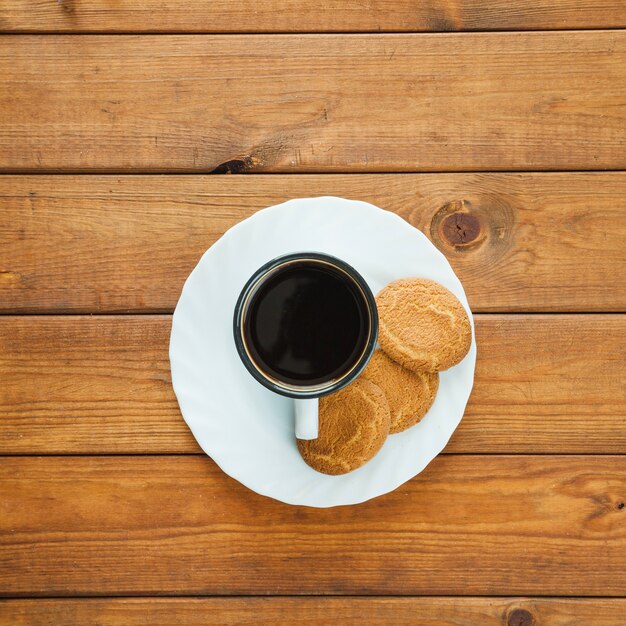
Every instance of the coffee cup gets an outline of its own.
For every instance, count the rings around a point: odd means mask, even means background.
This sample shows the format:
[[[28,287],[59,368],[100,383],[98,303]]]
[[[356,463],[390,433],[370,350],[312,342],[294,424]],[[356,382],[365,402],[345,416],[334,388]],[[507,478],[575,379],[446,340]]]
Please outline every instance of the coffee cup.
[[[236,347],[243,364],[257,381],[273,392],[295,399],[295,432],[297,439],[316,439],[318,434],[318,406],[319,398],[339,390],[351,382],[362,372],[375,349],[378,332],[378,317],[374,296],[362,276],[346,262],[332,256],[316,252],[300,252],[273,259],[254,272],[242,290],[235,307],[233,328]]]

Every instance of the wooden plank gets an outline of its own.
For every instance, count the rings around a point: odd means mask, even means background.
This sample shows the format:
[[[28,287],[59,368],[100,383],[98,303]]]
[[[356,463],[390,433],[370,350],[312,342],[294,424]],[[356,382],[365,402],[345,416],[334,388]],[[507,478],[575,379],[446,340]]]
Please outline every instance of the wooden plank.
[[[356,175],[196,176],[62,176],[0,175],[0,310],[4,312],[75,312],[172,311],[185,279],[204,251],[230,227],[259,209],[298,196],[336,195],[366,200],[394,212],[428,235],[448,258],[464,284],[474,311],[626,311],[626,285],[618,268],[626,266],[626,223],[623,218],[626,172],[597,173]],[[445,228],[452,222],[462,230]]]
[[[318,626],[327,622],[332,615],[332,622],[347,626],[365,626],[387,624],[400,626],[458,626],[529,626],[536,624],[555,626],[613,626],[620,623],[626,610],[626,599],[614,599],[422,597],[412,598],[335,598],[300,597],[248,598],[170,598],[80,599],[0,600],[0,626],[74,626],[78,624],[97,624],[101,626],[170,626],[174,624],[181,626],[225,626],[295,624],[302,626]]]
[[[225,475],[208,458],[200,456],[138,457],[6,457],[0,460],[0,591],[3,595],[63,595],[290,594],[497,595],[593,595],[618,596],[626,594],[626,572],[623,566],[626,544],[624,496],[626,492],[626,456],[440,456],[422,474],[392,493],[359,506],[323,510],[290,506],[256,495]]]
[[[0,30],[10,32],[129,32],[284,32],[435,31],[618,28],[626,26],[626,3],[622,0],[559,0],[548,3],[534,0],[514,4],[507,0],[432,0],[425,2],[414,0],[370,0],[366,5],[338,0],[326,0],[323,9],[304,0],[267,0],[260,3],[253,0],[244,0],[234,3],[224,0],[200,0],[194,3],[193,11],[189,11],[189,5],[182,0],[169,0],[166,4],[155,0],[117,0],[114,4],[107,0],[5,0],[0,7]]]
[[[431,171],[621,169],[626,168],[626,31],[579,31],[573,32],[486,33],[430,35],[188,36],[5,36],[0,39],[0,171],[56,170],[229,171]]]
[[[171,386],[167,353],[170,317],[44,317],[0,317],[0,454],[131,453],[196,453],[200,450],[182,420]],[[523,316],[489,315],[476,318],[478,357],[475,386],[464,418],[446,450],[450,452],[511,453],[622,453],[626,447],[626,315],[563,315]]]

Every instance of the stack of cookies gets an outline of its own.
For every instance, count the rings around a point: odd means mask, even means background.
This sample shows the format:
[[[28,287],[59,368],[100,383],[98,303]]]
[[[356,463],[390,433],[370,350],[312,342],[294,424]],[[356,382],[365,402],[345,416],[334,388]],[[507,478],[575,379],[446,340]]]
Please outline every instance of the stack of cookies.
[[[418,423],[426,414],[434,401],[439,383],[439,372],[458,364],[469,351],[472,336],[469,318],[462,304],[449,290],[431,280],[412,278],[391,282],[376,297],[379,316],[379,347],[359,378],[344,389],[320,400],[319,434],[316,440],[297,440],[301,456],[313,469],[326,474],[337,475],[353,471],[373,458],[382,447],[388,435],[401,432]]]

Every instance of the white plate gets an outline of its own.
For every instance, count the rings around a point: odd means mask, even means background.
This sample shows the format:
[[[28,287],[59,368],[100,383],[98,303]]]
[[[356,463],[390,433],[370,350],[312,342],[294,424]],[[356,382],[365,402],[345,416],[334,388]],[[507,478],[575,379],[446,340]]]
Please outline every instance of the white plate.
[[[391,435],[375,458],[360,469],[342,476],[328,476],[314,471],[300,458],[294,438],[293,400],[272,393],[252,378],[239,359],[233,339],[233,312],[239,293],[250,276],[265,262],[289,252],[314,251],[331,254],[351,264],[366,280],[375,294],[393,279],[417,276],[433,279],[450,289],[464,305],[473,322],[463,288],[445,257],[423,235],[398,216],[367,203],[332,197],[293,200],[261,211],[232,228],[206,252],[185,283],[173,317],[170,350],[172,382],[184,418],[203,450],[229,475],[256,492],[292,504],[319,507],[354,504],[389,492],[419,473],[443,449],[461,419],[472,388],[476,355],[475,340],[463,362],[441,374],[438,394],[432,408],[420,423],[403,433]]]

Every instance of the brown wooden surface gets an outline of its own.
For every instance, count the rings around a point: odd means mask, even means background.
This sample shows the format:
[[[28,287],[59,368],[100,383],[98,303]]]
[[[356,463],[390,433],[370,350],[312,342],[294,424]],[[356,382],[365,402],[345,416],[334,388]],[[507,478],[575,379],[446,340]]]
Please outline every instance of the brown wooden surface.
[[[510,30],[580,28],[616,28],[626,26],[626,3],[622,0],[556,0],[550,2],[535,0],[513,3],[507,0],[371,0],[365,4],[340,0],[329,0],[322,5],[304,0],[240,0],[236,3],[228,0],[200,0],[193,3],[193,11],[185,0],[170,0],[166,3],[154,0],[60,0],[3,0],[0,10],[0,31],[19,32],[129,32],[287,32],[417,31]]]
[[[205,456],[127,457],[8,457],[0,460],[0,594],[16,595],[327,594],[593,595],[618,596],[626,594],[623,560],[626,553],[626,456],[452,456],[439,456],[422,474],[391,493],[358,506],[321,509],[291,506],[254,494],[226,475]]]
[[[626,0],[369,0],[362,2],[179,0],[0,0],[0,69],[0,597],[0,626],[255,624],[423,624],[427,626],[616,626],[626,621],[626,232],[626,29],[626,8]],[[476,322],[478,353],[476,383],[462,423],[445,450],[425,471],[395,491],[362,505],[323,510],[293,507],[256,495],[226,475],[201,452],[181,418],[171,387],[167,350],[172,311],[185,278],[204,250],[234,224],[263,207],[294,197],[327,194],[368,200],[398,214],[425,233],[449,259],[466,289]]]
[[[230,169],[253,171],[384,171],[618,169],[626,167],[626,31],[615,31],[388,35],[122,36],[3,36],[0,43],[0,171],[82,170],[223,171]]]
[[[535,624],[555,626],[615,626],[621,623],[626,610],[626,599],[506,598],[421,597],[417,598],[314,598],[165,598],[0,600],[0,626],[51,626],[50,617],[54,615],[54,626],[74,626],[78,624],[97,624],[101,626],[166,626],[177,624],[183,626],[228,626],[294,624],[301,626],[317,626],[327,623],[330,615],[333,623],[345,626],[379,626],[383,624],[398,626],[529,626]]]
[[[7,312],[173,311],[185,279],[204,251],[231,226],[264,207],[292,198],[329,194],[369,201],[395,212],[428,235],[451,262],[462,281],[474,311],[626,311],[626,284],[618,267],[626,267],[626,222],[623,218],[626,193],[626,172],[582,173],[527,174],[309,175],[245,176],[0,176],[0,310]],[[480,224],[476,233],[467,228],[458,236],[445,231],[446,222],[455,219],[463,227],[474,217]]]
[[[171,387],[168,354],[170,316],[45,317],[0,317],[0,454],[130,453],[198,453],[199,449],[182,419]],[[529,316],[488,315],[476,317],[478,356],[475,387],[464,418],[445,451],[479,453],[570,453],[575,452],[622,453],[626,447],[626,316],[613,315],[561,315]]]

